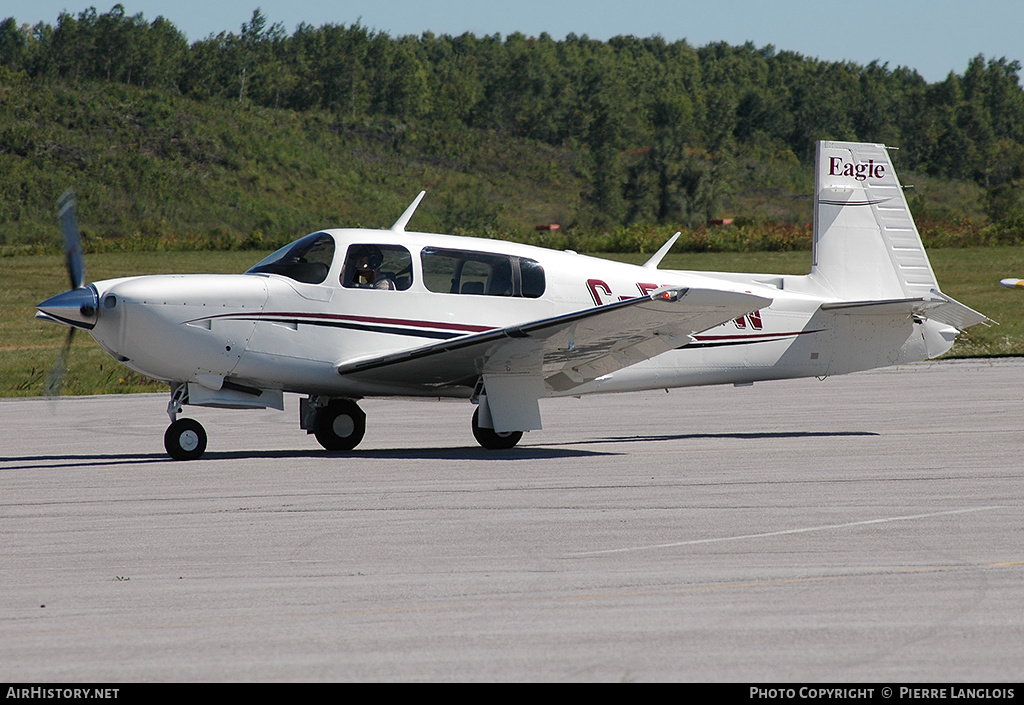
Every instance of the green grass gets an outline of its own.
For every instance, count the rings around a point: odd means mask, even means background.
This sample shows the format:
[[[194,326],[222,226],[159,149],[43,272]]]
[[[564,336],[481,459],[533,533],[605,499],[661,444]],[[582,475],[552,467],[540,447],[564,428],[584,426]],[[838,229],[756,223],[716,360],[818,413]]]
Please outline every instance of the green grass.
[[[954,249],[940,249],[929,252],[933,268],[944,293],[988,316],[995,321],[996,325],[973,327],[960,336],[952,352],[956,356],[1024,355],[1024,292],[999,286],[999,280],[1007,277],[1024,278],[1024,247],[1014,246]]]
[[[67,328],[34,319],[34,305],[68,287],[61,256],[19,256],[0,259],[0,396],[38,396],[66,336]],[[928,254],[945,293],[994,319],[999,325],[974,327],[961,335],[951,354],[956,356],[1024,355],[1024,292],[1002,288],[997,283],[1003,277],[1024,277],[1024,247],[986,247],[933,250]],[[88,279],[95,280],[132,275],[174,272],[240,273],[267,254],[259,251],[201,252],[137,252],[96,254],[87,256]],[[112,360],[86,333],[78,332],[71,351],[63,393],[72,395],[166,390],[165,386],[143,379]],[[663,261],[663,268],[801,274],[810,270],[810,252],[792,252],[671,254]],[[649,257],[637,254],[608,256],[640,264]]]

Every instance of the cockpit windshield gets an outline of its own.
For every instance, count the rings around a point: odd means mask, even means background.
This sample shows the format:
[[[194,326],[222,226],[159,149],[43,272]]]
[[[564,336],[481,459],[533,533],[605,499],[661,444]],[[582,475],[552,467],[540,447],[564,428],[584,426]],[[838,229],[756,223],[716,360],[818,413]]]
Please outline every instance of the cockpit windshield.
[[[320,284],[326,280],[334,257],[335,247],[334,239],[330,234],[320,232],[306,236],[278,250],[249,269],[246,273],[266,273],[282,275],[303,283]]]

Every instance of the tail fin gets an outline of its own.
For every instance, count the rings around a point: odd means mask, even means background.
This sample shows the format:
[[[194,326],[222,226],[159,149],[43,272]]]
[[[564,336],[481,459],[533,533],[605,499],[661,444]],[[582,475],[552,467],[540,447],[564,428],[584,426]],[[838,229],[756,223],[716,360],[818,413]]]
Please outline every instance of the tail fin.
[[[818,142],[816,159],[813,248],[811,278],[838,297],[848,300],[872,300],[926,297],[939,288],[885,145],[838,142]]]
[[[892,310],[891,303],[907,306],[908,312],[923,319],[930,319],[961,330],[972,325],[991,322],[987,317],[942,294],[885,146],[872,143],[823,142],[817,144],[815,183],[814,228],[811,278],[818,286],[851,304],[828,307],[864,314]]]

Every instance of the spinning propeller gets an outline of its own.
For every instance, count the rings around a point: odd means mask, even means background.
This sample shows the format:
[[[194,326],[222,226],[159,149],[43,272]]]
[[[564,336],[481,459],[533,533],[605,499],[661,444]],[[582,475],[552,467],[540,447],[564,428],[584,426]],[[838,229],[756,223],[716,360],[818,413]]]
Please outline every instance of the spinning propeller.
[[[71,289],[48,299],[37,306],[37,317],[69,326],[68,333],[52,369],[44,385],[44,394],[48,396],[59,396],[66,370],[66,360],[77,328],[91,329],[95,326],[98,310],[98,295],[96,289],[85,284],[85,264],[76,212],[76,202],[73,190],[69,189],[59,198],[57,213],[64,241],[66,267],[68,272]]]

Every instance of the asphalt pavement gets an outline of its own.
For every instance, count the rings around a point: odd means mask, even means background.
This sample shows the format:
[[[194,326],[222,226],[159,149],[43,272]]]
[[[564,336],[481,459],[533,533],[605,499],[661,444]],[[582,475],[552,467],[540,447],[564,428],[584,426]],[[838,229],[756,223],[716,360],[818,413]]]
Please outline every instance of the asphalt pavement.
[[[470,431],[471,404],[464,401],[365,400],[369,428],[361,446],[351,453],[329,454],[298,428],[297,398],[288,398],[285,412],[187,409],[210,433],[207,454],[196,462],[174,462],[163,451],[167,396],[142,395],[0,401],[0,682],[301,681],[679,681],[884,683],[1020,681],[1024,671],[1024,446],[1024,359],[926,363],[841,377],[541,401],[545,429],[530,432],[513,451],[491,452],[477,448]]]

